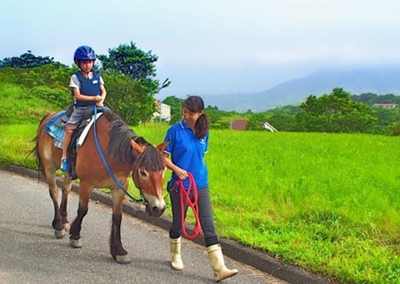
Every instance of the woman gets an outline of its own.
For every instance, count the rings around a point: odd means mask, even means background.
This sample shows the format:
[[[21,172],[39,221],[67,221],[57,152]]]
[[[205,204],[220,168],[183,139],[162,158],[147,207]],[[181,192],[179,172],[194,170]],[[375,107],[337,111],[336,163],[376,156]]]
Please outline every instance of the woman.
[[[183,265],[181,255],[181,213],[186,215],[187,207],[186,203],[182,213],[179,194],[179,188],[175,182],[182,180],[186,191],[189,185],[188,172],[191,173],[196,183],[198,191],[198,206],[200,222],[204,234],[204,238],[210,262],[214,272],[214,280],[219,281],[235,275],[239,272],[235,269],[231,270],[226,267],[218,237],[215,231],[210,199],[208,184],[208,173],[204,158],[204,154],[208,151],[209,126],[209,122],[208,118],[204,112],[204,103],[201,97],[195,96],[189,96],[183,103],[183,119],[178,123],[170,127],[164,140],[170,142],[164,151],[166,159],[167,167],[173,171],[168,186],[172,206],[173,220],[169,233],[170,237],[170,249],[172,257],[171,265],[176,270],[183,270]]]

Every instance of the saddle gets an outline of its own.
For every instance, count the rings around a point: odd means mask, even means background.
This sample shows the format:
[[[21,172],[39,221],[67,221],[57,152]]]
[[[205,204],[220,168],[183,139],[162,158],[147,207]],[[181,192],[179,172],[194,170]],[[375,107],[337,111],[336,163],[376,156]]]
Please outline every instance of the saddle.
[[[85,110],[82,116],[82,119],[80,123],[78,123],[77,127],[72,134],[70,143],[68,147],[67,153],[67,157],[69,164],[68,174],[69,174],[72,180],[74,180],[78,178],[76,171],[77,144],[77,140],[79,139],[86,127],[91,121],[94,114],[94,106],[88,106]],[[59,128],[64,130],[67,122],[73,111],[73,105],[70,105],[67,110],[59,115],[52,123]],[[97,107],[97,113],[102,113],[110,110],[106,107]]]
[[[54,125],[60,128],[65,128],[67,122],[69,117],[70,117],[74,110],[74,106],[72,103],[67,109],[66,111],[56,118],[53,122]],[[84,110],[81,123],[78,125],[77,130],[84,121],[87,125],[89,119],[93,117],[94,111],[94,106],[89,106]],[[97,112],[99,113],[104,112],[109,109],[105,107],[97,107]]]

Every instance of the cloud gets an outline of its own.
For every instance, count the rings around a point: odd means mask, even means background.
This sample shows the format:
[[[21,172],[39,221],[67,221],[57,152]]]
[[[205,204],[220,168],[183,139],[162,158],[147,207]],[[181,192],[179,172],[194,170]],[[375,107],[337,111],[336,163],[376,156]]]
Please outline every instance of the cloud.
[[[83,9],[81,0],[59,1],[36,0],[34,5],[26,5],[24,0],[14,0],[0,2],[0,8],[4,15],[0,18],[2,46],[0,58],[18,56],[30,49],[36,55],[55,57],[54,59],[70,66],[74,50],[81,44],[91,45],[98,54],[106,54],[108,49],[131,41],[144,51],[151,51],[158,56],[157,69],[161,78],[170,77],[173,82],[171,90],[179,85],[181,93],[195,89],[210,92],[231,92],[253,89],[257,91],[264,86],[270,86],[288,79],[292,76],[305,76],[314,70],[331,66],[400,64],[400,39],[397,35],[400,28],[400,0],[367,1],[363,0],[269,0],[211,0],[195,1],[173,0],[167,1],[157,0],[141,1],[121,0],[110,2],[87,0]]]

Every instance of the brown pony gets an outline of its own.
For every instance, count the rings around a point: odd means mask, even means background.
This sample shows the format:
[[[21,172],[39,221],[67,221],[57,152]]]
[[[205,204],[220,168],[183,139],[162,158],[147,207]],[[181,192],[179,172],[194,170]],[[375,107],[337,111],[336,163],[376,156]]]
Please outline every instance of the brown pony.
[[[96,145],[93,126],[90,130],[83,145],[78,148],[76,162],[76,172],[79,179],[79,203],[77,216],[70,227],[67,217],[67,208],[68,196],[73,182],[67,173],[65,175],[62,190],[61,203],[58,202],[58,188],[56,182],[56,170],[60,168],[61,150],[54,145],[54,139],[46,131],[46,123],[57,113],[49,113],[40,122],[35,140],[36,144],[32,151],[36,156],[37,163],[49,186],[49,191],[54,207],[54,217],[52,224],[56,238],[62,238],[69,229],[71,247],[78,248],[82,246],[80,231],[83,219],[88,211],[88,202],[93,188],[111,188],[112,204],[112,223],[110,239],[110,251],[113,258],[119,263],[126,263],[130,261],[126,251],[123,247],[121,241],[122,206],[125,195],[124,191],[118,188],[116,183],[107,170],[102,160]],[[156,148],[146,142],[142,137],[138,137],[118,116],[110,112],[106,112],[96,120],[96,132],[101,149],[112,173],[124,188],[128,189],[129,179],[131,175],[136,186],[140,191],[146,205],[146,210],[149,215],[157,217],[161,216],[165,209],[165,204],[163,196],[163,187],[165,167],[165,163],[162,152],[167,143],[161,144]]]

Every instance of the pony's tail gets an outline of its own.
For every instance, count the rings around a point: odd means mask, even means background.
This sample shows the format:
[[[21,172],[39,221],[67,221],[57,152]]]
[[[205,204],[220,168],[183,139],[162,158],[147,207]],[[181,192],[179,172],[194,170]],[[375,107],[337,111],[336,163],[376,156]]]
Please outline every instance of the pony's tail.
[[[45,177],[45,174],[43,169],[44,167],[43,162],[40,156],[39,151],[39,137],[40,133],[39,133],[43,122],[50,114],[51,113],[47,113],[42,119],[40,122],[38,127],[36,136],[32,139],[29,141],[35,143],[35,145],[32,150],[30,150],[27,156],[28,158],[30,155],[34,155],[36,160],[36,164],[38,169],[38,178],[40,181],[42,173]]]
[[[41,174],[44,174],[42,165],[42,161],[39,154],[39,150],[38,142],[39,144],[38,138],[38,134],[29,142],[34,142],[35,144],[34,148],[31,150],[29,152],[27,156],[28,157],[32,155],[36,156],[35,157],[36,163],[38,170],[38,179],[41,179]]]

